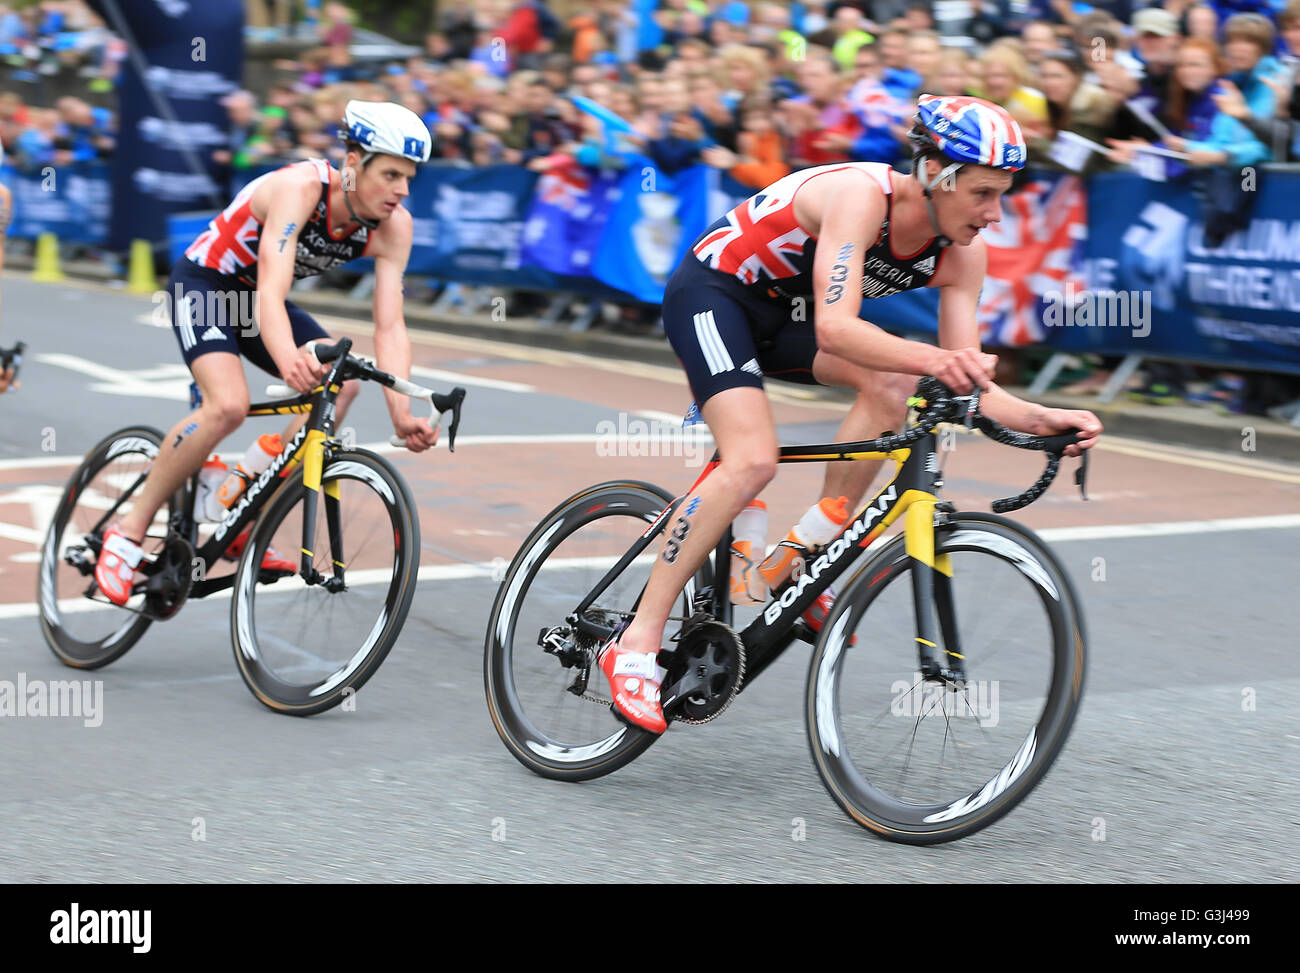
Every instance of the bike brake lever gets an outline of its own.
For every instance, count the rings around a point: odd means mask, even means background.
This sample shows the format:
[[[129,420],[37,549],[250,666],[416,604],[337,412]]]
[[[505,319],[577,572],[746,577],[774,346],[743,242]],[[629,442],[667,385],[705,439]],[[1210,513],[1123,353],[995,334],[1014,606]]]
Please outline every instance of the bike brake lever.
[[[463,387],[455,387],[450,393],[444,394],[435,393],[432,398],[432,402],[440,417],[450,408],[452,412],[452,418],[448,428],[448,443],[449,451],[454,453],[455,440],[461,416],[461,408],[466,392]]]
[[[1080,456],[1080,464],[1076,471],[1074,476],[1075,482],[1079,487],[1081,492],[1081,496],[1084,501],[1088,500],[1086,489],[1086,484],[1090,450],[1083,450]]]

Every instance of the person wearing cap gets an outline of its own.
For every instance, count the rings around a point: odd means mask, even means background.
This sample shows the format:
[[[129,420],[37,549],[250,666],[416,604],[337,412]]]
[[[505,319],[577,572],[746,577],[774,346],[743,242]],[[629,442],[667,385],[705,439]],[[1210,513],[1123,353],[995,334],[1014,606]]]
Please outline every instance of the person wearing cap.
[[[374,257],[374,347],[379,368],[405,379],[410,378],[411,350],[402,311],[402,281],[412,246],[413,219],[402,205],[419,164],[429,159],[431,135],[419,117],[400,104],[348,101],[339,136],[347,148],[342,171],[319,158],[291,164],[253,179],[208,225],[174,265],[164,299],[183,358],[201,392],[200,406],[169,431],[131,510],[107,528],[95,572],[98,588],[114,603],[123,606],[132,594],[133,573],[142,558],[141,541],[157,510],[201,467],[213,448],[246,419],[250,396],[241,357],[245,357],[301,394],[313,390],[328,371],[305,345],[330,337],[317,321],[287,298],[293,281],[315,276],[362,256]],[[384,390],[394,430],[414,453],[435,445],[438,431],[427,419],[412,416],[409,398]],[[341,421],[358,389],[349,381],[338,396],[335,419]],[[268,551],[264,569],[295,571],[296,564]],[[286,442],[306,417],[301,415],[285,432]],[[241,535],[226,556],[243,547]]]
[[[1161,8],[1153,7],[1138,11],[1133,18],[1134,62],[1132,70],[1120,70],[1116,64],[1094,65],[1099,82],[1120,102],[1110,133],[1115,140],[1123,142],[1139,139],[1149,142],[1158,141],[1160,133],[1145,120],[1146,116],[1158,116],[1168,101],[1170,85],[1182,40],[1177,19],[1173,14]],[[1138,112],[1129,107],[1130,103],[1138,105]]]
[[[977,307],[987,268],[987,252],[979,231],[1002,216],[1002,198],[1025,161],[1026,140],[1006,110],[978,98],[921,96],[909,135],[914,154],[911,176],[894,172],[888,164],[860,162],[815,167],[791,173],[730,210],[697,238],[667,284],[663,304],[664,329],[718,447],[718,466],[683,498],[672,544],[657,558],[631,624],[602,647],[597,664],[610,682],[615,714],[652,734],[665,731],[657,663],[666,623],[680,592],[735,518],[775,475],[779,441],[763,383],[766,375],[802,383],[849,387],[858,393],[836,436],[836,441],[861,441],[901,427],[917,376],[932,374],[961,394],[982,388],[981,410],[1009,427],[1040,435],[1080,430],[1075,455],[1095,444],[1102,426],[1091,412],[1050,409],[1017,398],[991,382],[996,359],[980,351]],[[938,347],[889,334],[860,317],[862,301],[923,287],[938,289]],[[879,463],[829,463],[820,496],[845,497],[854,510],[879,470]],[[813,630],[820,630],[833,601],[824,593],[803,617]]]
[[[1178,47],[1181,39],[1178,21],[1173,14],[1159,7],[1148,7],[1136,13],[1132,21],[1135,56],[1142,66],[1146,78],[1151,79],[1147,87],[1162,97],[1177,56]]]

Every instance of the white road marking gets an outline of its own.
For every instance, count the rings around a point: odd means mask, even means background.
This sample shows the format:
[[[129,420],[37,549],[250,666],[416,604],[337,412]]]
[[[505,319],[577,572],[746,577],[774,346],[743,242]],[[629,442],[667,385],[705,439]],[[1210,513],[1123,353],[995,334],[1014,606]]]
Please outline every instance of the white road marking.
[[[1230,519],[1085,527],[1048,528],[1036,531],[1044,541],[1062,543],[1084,540],[1105,540],[1185,534],[1215,533],[1247,530],[1300,528],[1300,515],[1279,515]],[[499,562],[422,566],[416,575],[421,582],[492,578],[499,569]],[[610,557],[590,557],[559,559],[545,563],[544,570],[569,570],[579,568],[598,568],[612,564]],[[349,583],[356,586],[388,582],[391,577],[390,569],[382,568],[348,572]],[[36,603],[0,604],[0,620],[33,617],[39,613]],[[81,598],[59,600],[60,611],[65,613],[115,609],[106,605]],[[289,593],[304,589],[300,577],[282,579],[263,593]],[[216,592],[206,600],[228,600],[230,591]],[[650,564],[654,555],[642,555],[633,563]]]
[[[35,355],[35,361],[75,371],[101,380],[88,386],[91,391],[133,397],[159,398],[185,402],[189,402],[190,373],[184,365],[159,365],[149,368],[128,371],[66,353],[42,353]]]
[[[500,380],[421,366],[414,364],[411,368],[411,375],[428,378],[451,385],[467,385],[523,394],[536,392],[535,386],[522,383]]]
[[[1300,527],[1300,515],[1288,514],[1255,517],[1215,519],[1196,521],[1048,528],[1037,532],[1045,541],[1054,542],[1100,539],[1113,539],[1267,529],[1286,529]]]

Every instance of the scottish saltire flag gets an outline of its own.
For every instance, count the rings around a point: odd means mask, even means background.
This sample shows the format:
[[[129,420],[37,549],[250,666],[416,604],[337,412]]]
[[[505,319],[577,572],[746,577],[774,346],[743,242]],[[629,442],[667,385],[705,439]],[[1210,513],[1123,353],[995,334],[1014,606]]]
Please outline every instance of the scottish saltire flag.
[[[618,190],[619,176],[591,170],[572,160],[560,166],[553,168],[539,177],[522,233],[521,263],[542,268],[556,274],[589,276],[594,255]]]
[[[662,303],[665,283],[692,243],[709,224],[710,200],[710,171],[708,166],[694,166],[669,176],[643,157],[634,160],[624,172],[619,184],[619,191],[600,240],[591,269],[596,278],[647,303]]]
[[[1081,265],[1087,236],[1087,215],[1083,183],[1077,176],[1066,175],[1055,178],[1041,177],[1028,182],[1019,192],[1004,197],[1002,221],[981,231],[988,249],[988,270],[978,309],[982,343],[992,346],[1010,347],[1044,341],[1043,311],[1049,298],[1060,302],[1069,282],[1077,293],[1087,289]]]

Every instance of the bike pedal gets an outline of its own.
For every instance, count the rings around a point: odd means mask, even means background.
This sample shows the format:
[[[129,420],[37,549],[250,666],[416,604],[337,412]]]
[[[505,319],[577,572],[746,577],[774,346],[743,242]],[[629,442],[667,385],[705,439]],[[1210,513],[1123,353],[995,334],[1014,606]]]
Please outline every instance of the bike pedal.
[[[611,712],[617,720],[629,729],[643,733],[651,732],[639,726],[633,722],[620,712],[612,702],[609,707]],[[672,717],[665,713],[665,720],[668,724],[672,724]]]

